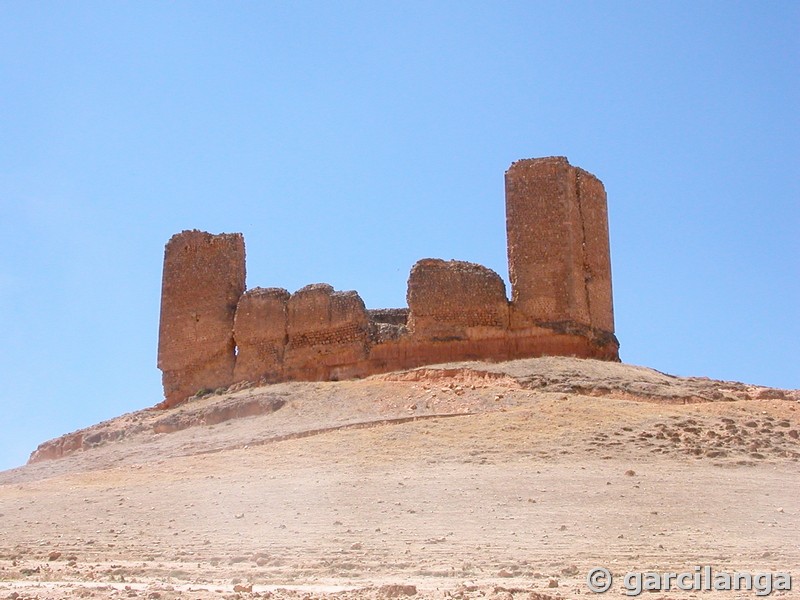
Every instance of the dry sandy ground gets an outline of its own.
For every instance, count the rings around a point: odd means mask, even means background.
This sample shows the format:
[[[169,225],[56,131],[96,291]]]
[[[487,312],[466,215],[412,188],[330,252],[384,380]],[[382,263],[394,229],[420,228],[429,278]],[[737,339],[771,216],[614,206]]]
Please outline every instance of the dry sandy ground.
[[[428,368],[351,382],[279,384],[197,399],[169,412],[145,411],[124,416],[83,433],[100,441],[94,449],[0,473],[0,598],[138,598],[152,600],[223,598],[482,598],[542,600],[565,598],[627,598],[622,576],[629,572],[693,572],[695,565],[712,567],[715,573],[792,573],[794,591],[774,591],[772,598],[800,598],[800,394],[705,379],[678,379],[642,367],[551,357],[498,364],[467,363]],[[756,591],[698,592],[671,589],[639,596],[655,600],[758,598]],[[586,574],[600,565],[616,576],[611,590],[601,596],[589,591]],[[256,405],[277,410],[235,419]]]

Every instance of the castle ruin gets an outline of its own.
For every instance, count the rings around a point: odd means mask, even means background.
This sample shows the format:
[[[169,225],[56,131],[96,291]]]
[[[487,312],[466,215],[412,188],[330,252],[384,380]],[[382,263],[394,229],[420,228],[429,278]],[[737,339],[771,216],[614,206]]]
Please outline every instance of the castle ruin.
[[[200,390],[226,387],[239,382],[266,383],[290,380],[338,380],[437,363],[465,360],[502,360],[551,355],[617,360],[619,346],[614,331],[606,194],[602,183],[592,174],[570,165],[564,156],[516,161],[505,174],[510,302],[501,276],[488,268],[468,262],[422,259],[412,267],[408,283],[407,308],[368,310],[356,291],[339,292],[326,284],[311,284],[291,294],[282,288],[245,288],[245,244],[241,234],[212,234],[193,230],[174,235],[165,246],[158,356],[165,396],[162,407],[173,407]]]

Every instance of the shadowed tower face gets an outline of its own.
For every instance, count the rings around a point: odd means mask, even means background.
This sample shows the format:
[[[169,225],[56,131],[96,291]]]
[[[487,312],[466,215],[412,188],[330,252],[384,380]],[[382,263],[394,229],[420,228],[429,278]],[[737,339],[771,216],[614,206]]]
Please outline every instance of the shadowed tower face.
[[[216,235],[194,230],[174,235],[166,245],[162,285],[161,314],[159,333],[158,366],[161,370],[165,396],[165,406],[173,405],[196,393],[200,389],[227,386],[232,382],[236,357],[233,333],[234,317],[239,299],[245,289],[245,253],[243,236],[239,234],[226,234]]]
[[[606,199],[604,186],[594,175],[570,165],[564,156],[522,160],[513,163],[505,174],[509,272],[512,289],[511,329],[519,329],[542,324],[567,324],[587,327],[609,334],[614,332],[609,241]]]

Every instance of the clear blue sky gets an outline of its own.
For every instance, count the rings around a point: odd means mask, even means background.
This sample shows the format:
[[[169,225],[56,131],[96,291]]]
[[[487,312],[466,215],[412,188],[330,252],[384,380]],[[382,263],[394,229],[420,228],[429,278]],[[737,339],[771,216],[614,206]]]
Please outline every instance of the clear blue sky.
[[[503,189],[503,171],[518,158],[559,155],[599,176],[608,192],[617,331],[623,360],[680,375],[697,375],[783,387],[800,388],[800,241],[800,2],[147,2],[43,2],[6,0],[0,8],[0,469],[22,464],[39,442],[161,400],[160,372],[155,368],[163,244],[182,229],[245,233],[249,286],[281,286],[293,291],[313,281],[359,291],[369,308],[404,306],[408,270],[419,257],[454,258],[482,263],[507,278]]]

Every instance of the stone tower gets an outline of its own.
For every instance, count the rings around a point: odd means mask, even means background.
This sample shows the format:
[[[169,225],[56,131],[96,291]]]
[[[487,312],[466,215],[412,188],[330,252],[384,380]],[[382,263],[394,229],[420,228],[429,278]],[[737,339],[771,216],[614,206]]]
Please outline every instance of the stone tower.
[[[214,235],[195,230],[175,234],[166,245],[163,272],[158,354],[158,366],[161,370],[165,397],[164,406],[168,407],[176,404],[203,388],[212,389],[232,384],[236,357],[233,334],[235,313],[238,301],[245,289],[245,252],[243,236],[239,233]]]
[[[603,184],[592,174],[570,165],[564,156],[521,160],[513,163],[505,175],[509,272],[512,289],[511,329],[520,329],[545,325],[589,330],[591,337],[608,337],[614,332],[609,241],[606,199]]]

